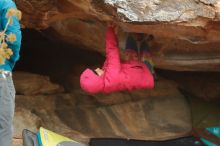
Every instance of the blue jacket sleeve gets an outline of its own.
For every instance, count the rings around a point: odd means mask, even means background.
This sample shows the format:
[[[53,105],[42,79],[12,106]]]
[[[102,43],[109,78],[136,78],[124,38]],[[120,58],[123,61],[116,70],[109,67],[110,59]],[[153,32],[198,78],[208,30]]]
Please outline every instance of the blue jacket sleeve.
[[[8,28],[6,32],[6,34],[8,34],[12,33],[16,35],[16,41],[12,42],[14,43],[8,42],[7,41],[8,47],[12,49],[13,53],[13,54],[7,63],[10,65],[11,69],[13,69],[16,62],[19,58],[19,55],[21,43],[21,34],[20,25],[19,21],[16,16],[13,16],[13,22],[12,24],[8,26]],[[8,20],[7,16],[6,18],[7,10],[11,8],[16,8],[16,7],[15,3],[11,0],[5,0],[2,6],[1,13],[1,19],[0,21],[3,29],[4,29],[8,21]]]

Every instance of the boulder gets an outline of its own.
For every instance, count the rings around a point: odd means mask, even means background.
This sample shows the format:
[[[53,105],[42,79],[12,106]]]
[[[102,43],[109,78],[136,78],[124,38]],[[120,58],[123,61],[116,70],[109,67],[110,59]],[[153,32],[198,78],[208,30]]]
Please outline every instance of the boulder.
[[[119,40],[122,42],[126,39],[126,32],[131,32],[151,34],[154,36],[156,45],[151,48],[154,63],[157,68],[181,71],[219,71],[220,61],[220,52],[218,47],[220,43],[219,37],[220,33],[219,21],[220,15],[220,6],[219,1],[215,0],[168,0],[164,1],[160,0],[151,0],[147,1],[143,0],[138,1],[132,0],[122,0],[118,1],[112,0],[82,0],[78,1],[70,0],[59,0],[55,1],[51,0],[43,0],[40,2],[36,0],[16,0],[17,6],[23,13],[22,23],[24,27],[38,29],[47,29],[47,31],[41,31],[46,36],[51,39],[58,39],[68,43],[81,46],[83,48],[94,50],[104,53],[104,30],[106,21],[114,21],[120,26],[122,35]],[[124,49],[124,43],[119,48]]]
[[[14,124],[14,134],[13,136],[17,138],[22,138],[22,133],[23,129],[28,129],[34,132],[37,132],[41,124],[41,119],[36,115],[29,110],[22,108],[16,108],[15,112],[14,121],[13,126]]]
[[[58,117],[55,111],[56,101],[57,98],[69,98],[70,95],[66,94],[58,94],[56,95],[35,95],[31,96],[17,95],[16,98],[16,112],[14,113],[21,113],[20,111],[21,107],[25,112],[29,113],[28,115],[33,117],[35,118],[31,118],[27,123],[26,120],[27,116],[23,116],[19,114],[18,116],[15,116],[14,123],[17,123],[17,127],[28,128],[26,129],[33,130],[33,132],[37,132],[39,129],[39,127],[43,127],[48,129],[57,133],[73,139],[81,141],[85,143],[88,143],[89,139],[89,137],[80,133],[80,131],[76,131],[70,128],[64,123],[63,124],[63,120]],[[15,133],[20,133],[20,128],[16,129]],[[61,105],[64,102],[60,102]],[[30,113],[31,110],[31,115]]]
[[[143,90],[130,93],[122,92],[104,95],[106,94],[89,95],[78,89],[73,90],[70,94],[42,95],[27,96],[25,95],[17,95],[16,100],[17,109],[22,108],[33,113],[41,120],[40,125],[36,125],[36,127],[42,126],[46,128],[71,138],[80,140],[86,143],[93,137],[99,138],[103,137],[116,138],[137,139],[142,140],[165,140],[185,136],[189,134],[192,127],[190,110],[188,104],[182,94],[178,90],[176,84],[167,80],[161,79],[156,85],[155,89],[151,91],[147,90]],[[16,118],[17,122],[24,121],[24,119]],[[28,123],[23,122],[29,127]]]
[[[76,131],[79,131],[85,135],[89,135],[90,137],[103,138],[107,137],[112,138],[140,139],[143,140],[163,140],[181,137],[181,136],[185,136],[190,133],[192,127],[191,122],[191,116],[189,106],[184,97],[177,89],[176,83],[164,80],[160,80],[157,84],[154,90],[150,91],[145,90],[133,92],[132,93],[122,92],[107,94],[88,95],[79,91],[72,92],[72,97],[66,98],[57,98],[56,107],[56,112],[61,120],[67,125]],[[59,104],[62,102],[67,104]]]
[[[18,71],[16,73],[15,71],[13,75],[14,81],[14,82],[17,94],[28,95],[45,94],[54,94],[59,93],[64,91],[63,87],[62,87],[59,85],[51,82],[48,76],[46,76],[30,73]]]

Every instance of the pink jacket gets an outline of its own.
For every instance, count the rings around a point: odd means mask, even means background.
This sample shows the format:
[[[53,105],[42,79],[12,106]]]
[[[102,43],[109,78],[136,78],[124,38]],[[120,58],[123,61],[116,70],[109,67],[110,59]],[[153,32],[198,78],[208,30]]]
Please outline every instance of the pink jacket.
[[[149,70],[144,63],[136,61],[128,61],[121,63],[120,58],[119,50],[116,37],[114,33],[113,28],[109,27],[107,30],[106,35],[106,59],[103,67],[104,73],[103,75],[99,76],[94,73],[91,69],[87,69],[81,74],[80,78],[80,82],[81,88],[85,91],[89,93],[97,93],[99,92],[108,93],[116,91],[127,90],[142,89],[146,88],[150,89],[154,87],[154,80],[152,75]]]

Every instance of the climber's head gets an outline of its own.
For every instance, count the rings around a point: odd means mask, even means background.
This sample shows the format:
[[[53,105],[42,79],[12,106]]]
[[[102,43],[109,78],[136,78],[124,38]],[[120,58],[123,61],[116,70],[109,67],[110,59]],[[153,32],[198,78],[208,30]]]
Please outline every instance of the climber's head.
[[[104,87],[103,80],[101,76],[100,77],[98,72],[97,74],[95,73],[91,69],[87,69],[81,74],[80,78],[80,82],[81,88],[85,91],[89,93],[97,93],[102,91]]]

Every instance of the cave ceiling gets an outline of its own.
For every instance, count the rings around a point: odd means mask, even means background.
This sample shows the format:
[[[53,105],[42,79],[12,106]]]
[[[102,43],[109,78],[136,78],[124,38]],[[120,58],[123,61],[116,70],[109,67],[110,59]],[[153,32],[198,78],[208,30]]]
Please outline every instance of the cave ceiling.
[[[16,4],[23,14],[22,24],[23,28],[33,28],[39,30],[43,30],[48,29],[47,34],[50,37],[57,37],[66,42],[75,44],[104,53],[104,43],[105,21],[115,21],[120,27],[119,39],[120,41],[120,48],[124,47],[126,32],[134,32],[150,34],[154,35],[154,44],[152,48],[153,60],[157,68],[181,71],[220,71],[220,20],[220,1],[216,0],[130,0],[48,0],[15,0]]]

